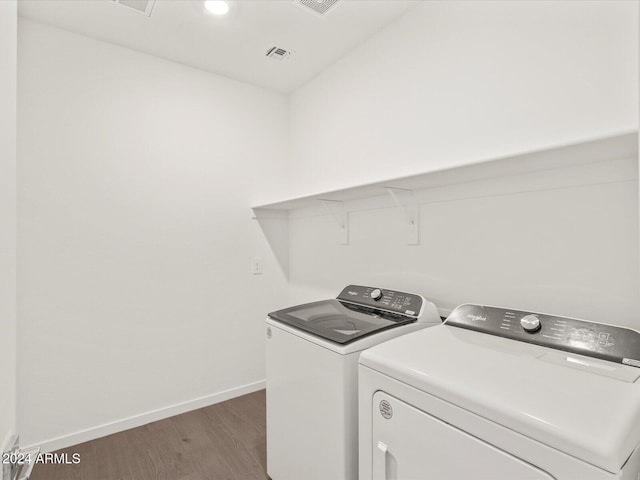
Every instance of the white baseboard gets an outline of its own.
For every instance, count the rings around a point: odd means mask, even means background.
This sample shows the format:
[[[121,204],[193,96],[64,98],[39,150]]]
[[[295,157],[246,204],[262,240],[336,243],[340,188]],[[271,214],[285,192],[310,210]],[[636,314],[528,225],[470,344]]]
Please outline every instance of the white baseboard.
[[[39,446],[42,452],[51,452],[115,433],[144,425],[152,422],[225,401],[243,395],[257,391],[265,388],[265,381],[263,380],[185,402],[147,412],[120,420],[44,441],[38,445],[27,446],[23,447],[27,449]]]

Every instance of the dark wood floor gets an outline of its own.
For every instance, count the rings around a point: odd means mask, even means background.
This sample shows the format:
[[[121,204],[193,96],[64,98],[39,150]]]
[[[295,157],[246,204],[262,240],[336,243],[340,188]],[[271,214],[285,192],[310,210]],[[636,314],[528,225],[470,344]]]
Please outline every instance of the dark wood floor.
[[[257,392],[214,405],[61,450],[56,453],[67,453],[70,459],[72,454],[79,453],[82,459],[78,465],[37,464],[30,480],[241,480],[266,479],[266,433],[265,390]]]

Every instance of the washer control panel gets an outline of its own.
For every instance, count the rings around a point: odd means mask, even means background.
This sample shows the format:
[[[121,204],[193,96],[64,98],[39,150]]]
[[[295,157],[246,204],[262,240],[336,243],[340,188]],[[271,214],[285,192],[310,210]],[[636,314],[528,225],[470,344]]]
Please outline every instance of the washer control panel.
[[[405,315],[417,317],[420,313],[422,306],[422,299],[420,295],[373,287],[354,285],[349,285],[338,295],[337,299],[357,304],[386,310]]]
[[[469,304],[465,304],[456,308],[446,320],[446,324],[524,342],[630,365],[640,368],[640,332],[632,329],[617,326],[602,324],[576,319],[510,309]]]

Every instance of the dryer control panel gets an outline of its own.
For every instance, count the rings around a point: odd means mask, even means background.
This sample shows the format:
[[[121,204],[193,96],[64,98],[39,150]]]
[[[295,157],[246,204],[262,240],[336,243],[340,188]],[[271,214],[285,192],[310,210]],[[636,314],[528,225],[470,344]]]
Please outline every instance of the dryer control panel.
[[[349,285],[338,295],[337,299],[352,303],[385,310],[404,315],[415,317],[419,315],[422,308],[423,299],[420,295],[368,286],[353,285]]]
[[[640,332],[628,328],[545,314],[470,304],[465,304],[456,308],[446,320],[445,324],[516,340],[602,359],[633,366],[640,368]]]

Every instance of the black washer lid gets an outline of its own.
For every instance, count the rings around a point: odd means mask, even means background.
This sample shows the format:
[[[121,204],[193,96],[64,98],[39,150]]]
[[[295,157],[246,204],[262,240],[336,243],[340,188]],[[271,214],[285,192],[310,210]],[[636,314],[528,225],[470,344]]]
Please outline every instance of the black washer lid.
[[[402,325],[415,322],[416,318],[338,300],[331,299],[300,305],[269,313],[269,317],[282,323],[306,332],[339,344],[347,344],[369,335]]]

